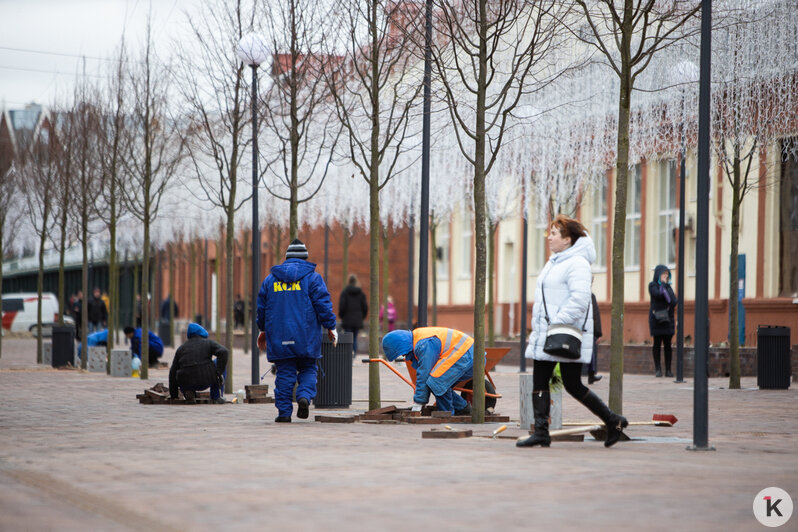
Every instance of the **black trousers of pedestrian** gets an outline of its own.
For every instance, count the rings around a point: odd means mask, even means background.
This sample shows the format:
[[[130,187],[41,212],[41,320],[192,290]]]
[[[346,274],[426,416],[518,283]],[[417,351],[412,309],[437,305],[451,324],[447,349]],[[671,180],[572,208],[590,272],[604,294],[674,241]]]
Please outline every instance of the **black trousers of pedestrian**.
[[[565,390],[572,396],[581,401],[587,394],[589,390],[581,381],[581,375],[583,364],[578,362],[561,362],[560,367],[561,373]],[[549,382],[557,362],[540,360],[534,360],[533,371],[533,381],[534,391],[545,391],[549,390]]]
[[[660,369],[661,367],[660,363],[661,357],[661,345],[664,345],[665,369],[670,372],[671,368],[672,354],[672,348],[671,343],[672,339],[672,335],[659,335],[653,337],[653,342],[652,353],[655,365],[655,369]]]

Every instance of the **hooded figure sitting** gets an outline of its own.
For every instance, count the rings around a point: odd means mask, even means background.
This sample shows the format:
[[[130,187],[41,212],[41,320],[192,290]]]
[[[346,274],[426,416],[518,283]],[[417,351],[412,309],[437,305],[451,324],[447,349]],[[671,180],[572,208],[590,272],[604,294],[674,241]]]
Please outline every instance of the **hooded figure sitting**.
[[[286,261],[271,268],[271,273],[264,281],[259,292],[257,302],[257,326],[261,332],[258,338],[258,348],[267,351],[267,360],[275,365],[275,405],[279,411],[275,422],[290,422],[293,410],[292,399],[295,384],[298,409],[297,416],[303,419],[309,416],[309,403],[315,398],[317,378],[316,362],[321,356],[321,328],[325,328],[331,341],[337,342],[336,319],[332,306],[329,292],[321,275],[315,272],[316,264],[307,261],[308,253],[306,246],[296,238],[287,248]]]
[[[221,404],[225,402],[221,395],[224,374],[228,359],[228,350],[215,341],[208,339],[208,332],[201,326],[195,323],[190,323],[187,332],[187,341],[176,350],[169,375],[169,385],[170,395],[175,400],[178,396],[178,388],[182,391],[187,403],[195,404],[195,392],[209,388],[212,403]]]
[[[413,331],[399,330],[389,332],[383,339],[383,349],[389,361],[393,361],[402,356],[411,361],[411,365],[416,371],[416,380],[413,411],[419,411],[429,400],[430,392],[436,397],[438,410],[451,412],[455,415],[467,415],[471,413],[471,406],[451,388],[458,382],[472,378],[473,366],[473,349],[474,339],[458,330],[439,327],[421,327]]]

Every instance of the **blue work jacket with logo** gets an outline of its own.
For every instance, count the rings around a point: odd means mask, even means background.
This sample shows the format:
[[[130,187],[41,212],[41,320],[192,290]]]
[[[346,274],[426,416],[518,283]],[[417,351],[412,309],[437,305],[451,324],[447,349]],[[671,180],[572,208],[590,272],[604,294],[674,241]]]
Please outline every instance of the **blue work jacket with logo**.
[[[316,264],[300,259],[291,258],[271,268],[271,273],[263,282],[257,299],[257,324],[259,329],[266,333],[267,357],[270,362],[298,357],[321,358],[321,337],[322,327],[333,330],[336,326],[336,320],[328,290],[320,274],[315,272]]]

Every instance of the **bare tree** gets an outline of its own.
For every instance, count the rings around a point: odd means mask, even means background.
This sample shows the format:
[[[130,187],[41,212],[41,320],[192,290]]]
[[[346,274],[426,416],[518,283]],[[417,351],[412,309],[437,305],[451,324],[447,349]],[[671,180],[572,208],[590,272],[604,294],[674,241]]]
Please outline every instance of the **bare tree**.
[[[47,243],[50,237],[58,176],[58,158],[57,143],[53,137],[52,131],[47,125],[51,121],[40,117],[39,122],[28,142],[22,144],[15,163],[20,175],[19,182],[25,195],[28,218],[38,239],[38,249],[39,265],[37,277],[37,292],[38,296],[36,334],[37,340],[37,363],[42,363],[42,300],[44,269],[44,256]]]
[[[698,0],[675,0],[664,2],[653,0],[575,0],[585,18],[574,19],[572,30],[576,37],[599,51],[607,65],[615,72],[620,81],[618,105],[617,130],[615,205],[613,225],[612,264],[611,359],[609,408],[615,412],[622,414],[623,371],[624,273],[624,254],[630,143],[629,137],[631,100],[636,79],[646,68],[658,52],[684,37],[682,30],[696,14],[702,3]]]
[[[7,167],[0,168],[0,301],[2,298],[3,262],[13,243],[13,238],[16,233],[18,223],[21,218],[21,210],[14,208],[14,203],[20,199],[16,172],[13,160]],[[0,359],[2,356],[2,335],[0,332]]]
[[[549,82],[556,73],[550,70],[546,59],[550,51],[556,47],[561,18],[565,16],[569,3],[549,0],[477,0],[470,2],[455,0],[435,0],[435,26],[439,34],[432,47],[433,63],[444,92],[460,151],[473,169],[473,184],[476,257],[474,287],[474,353],[483,353],[485,346],[485,311],[488,227],[486,209],[486,180],[498,158],[506,133],[515,120],[513,113],[524,94]],[[484,422],[484,357],[474,356],[473,422]]]
[[[273,178],[264,180],[265,189],[275,197],[289,202],[289,242],[298,237],[298,205],[312,199],[321,189],[332,163],[335,145],[342,131],[341,124],[330,105],[329,91],[321,71],[328,62],[321,54],[325,26],[324,21],[328,19],[324,3],[313,0],[285,0],[271,5],[266,17],[274,60],[271,71],[273,82],[264,96],[264,126],[271,140],[264,152],[269,160],[264,172]]]
[[[225,223],[226,275],[225,284],[228,288],[224,305],[227,318],[224,344],[229,352],[228,373],[225,383],[225,393],[233,393],[232,361],[233,351],[233,268],[235,236],[235,214],[252,195],[238,192],[239,169],[248,143],[245,129],[248,125],[245,113],[248,101],[248,93],[244,77],[246,66],[237,59],[235,53],[236,45],[245,32],[251,31],[255,23],[255,8],[245,8],[242,1],[220,2],[210,0],[203,4],[200,13],[188,15],[193,37],[192,45],[179,47],[179,64],[178,87],[187,105],[190,123],[186,146],[186,152],[194,173],[194,180],[200,187],[188,187],[198,198],[224,210]],[[202,68],[196,68],[198,59]]]
[[[409,67],[413,59],[411,51],[412,41],[409,37],[419,25],[419,10],[415,7],[386,0],[340,0],[335,3],[335,12],[341,17],[338,26],[342,34],[334,36],[346,43],[346,53],[340,61],[328,62],[323,70],[335,107],[336,114],[343,126],[347,153],[350,161],[369,185],[369,261],[370,265],[369,308],[374,309],[369,316],[369,353],[374,357],[379,351],[379,272],[380,212],[379,192],[400,169],[397,165],[407,147],[411,122],[411,111],[415,108],[421,85],[415,71]],[[379,368],[373,363],[369,368],[369,408],[378,408],[380,404]],[[332,51],[334,40],[327,42],[327,49]]]
[[[131,70],[130,85],[130,113],[127,120],[130,136],[127,155],[122,160],[130,179],[129,186],[121,189],[126,205],[130,211],[143,225],[142,305],[141,378],[148,379],[150,313],[152,308],[147,299],[150,290],[151,258],[151,225],[156,220],[163,196],[179,168],[184,150],[184,140],[179,130],[179,124],[169,113],[167,107],[170,75],[158,61],[152,48],[151,19],[148,24],[146,40],[141,58]]]

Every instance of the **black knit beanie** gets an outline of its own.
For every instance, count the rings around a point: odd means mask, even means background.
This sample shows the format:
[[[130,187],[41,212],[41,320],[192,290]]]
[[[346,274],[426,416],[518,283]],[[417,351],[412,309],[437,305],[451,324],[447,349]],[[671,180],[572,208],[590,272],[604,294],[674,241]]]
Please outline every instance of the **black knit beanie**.
[[[294,258],[303,259],[307,260],[308,256],[308,251],[304,243],[298,239],[294,239],[290,244],[287,249],[285,256],[286,259]]]

